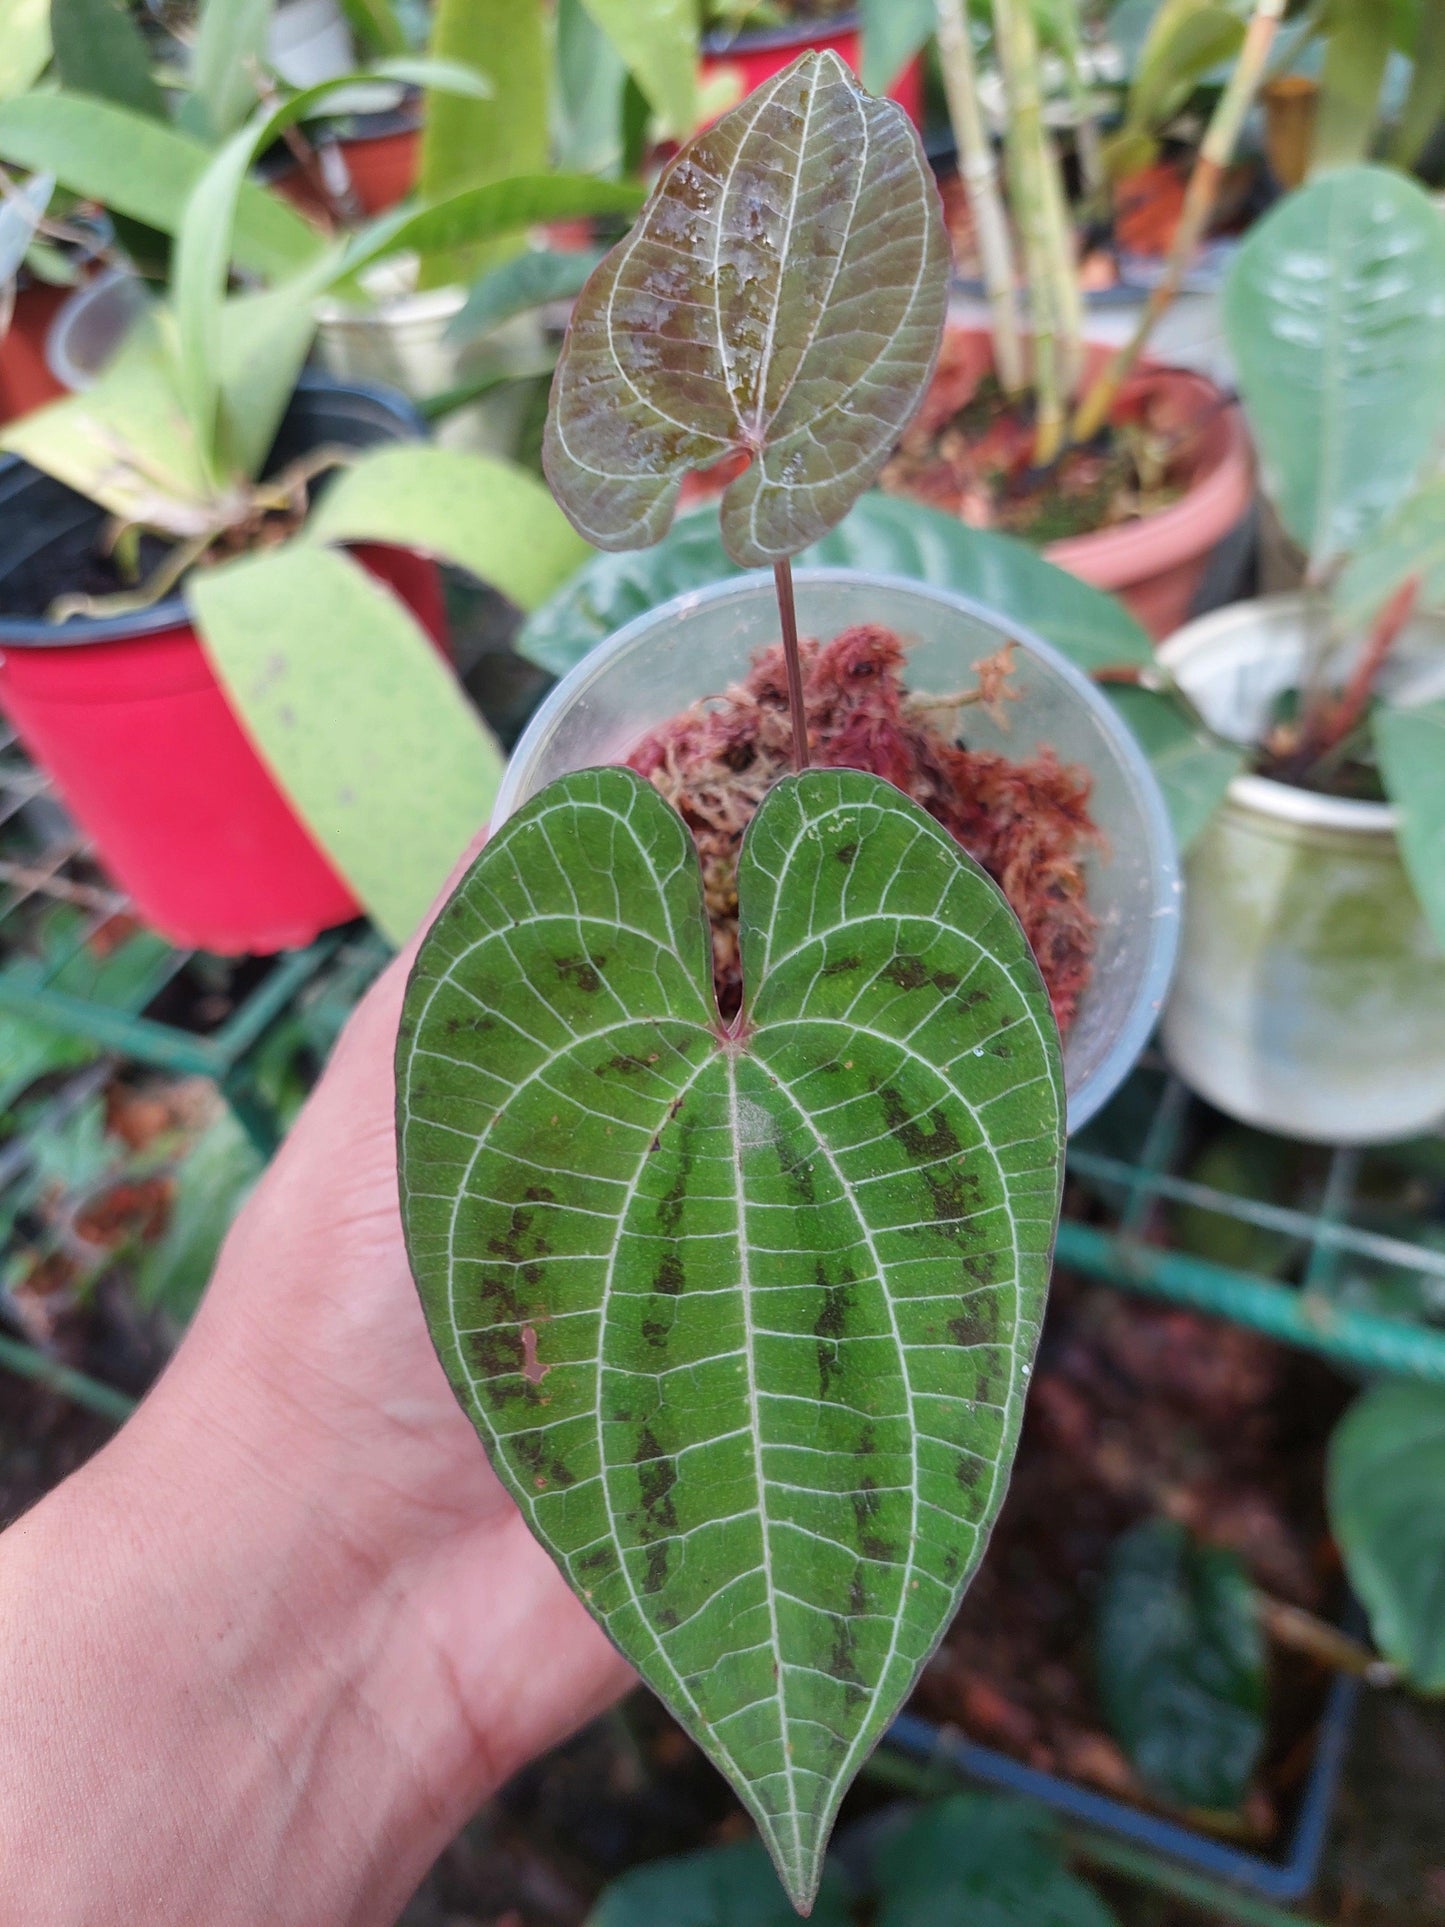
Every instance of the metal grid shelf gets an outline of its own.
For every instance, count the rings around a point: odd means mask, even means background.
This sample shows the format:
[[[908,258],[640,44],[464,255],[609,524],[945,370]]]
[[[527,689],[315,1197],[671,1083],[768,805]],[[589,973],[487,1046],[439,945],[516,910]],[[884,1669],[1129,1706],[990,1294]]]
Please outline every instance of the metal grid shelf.
[[[95,861],[91,846],[68,819],[45,778],[28,763],[9,730],[0,724],[0,952],[0,1009],[85,1040],[99,1048],[165,1071],[214,1078],[260,1148],[271,1151],[279,1138],[279,1121],[254,1088],[246,1060],[319,971],[360,939],[373,972],[385,956],[364,926],[328,933],[306,948],[267,959],[225,960],[170,946],[155,936],[132,946],[132,966],[123,976],[97,965],[117,935],[144,935],[127,898],[110,883]]]
[[[1058,1262],[1101,1280],[1214,1313],[1354,1368],[1445,1382],[1445,1138],[1433,1137],[1367,1150],[1306,1145],[1233,1126],[1188,1091],[1155,1060],[1147,1059],[1104,1114],[1070,1146],[1069,1184],[1057,1248]]]

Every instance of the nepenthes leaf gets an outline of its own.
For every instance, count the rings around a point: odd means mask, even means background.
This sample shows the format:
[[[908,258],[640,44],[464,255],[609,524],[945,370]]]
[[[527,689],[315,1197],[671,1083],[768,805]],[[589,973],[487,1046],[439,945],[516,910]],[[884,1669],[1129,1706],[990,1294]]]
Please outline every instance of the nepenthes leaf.
[[[915,131],[897,105],[866,95],[835,53],[806,54],[693,141],[670,164],[637,224],[592,275],[578,302],[554,384],[543,458],[554,494],[581,533],[604,550],[643,546],[661,538],[670,522],[684,474],[738,452],[753,458],[722,500],[723,542],[740,567],[758,567],[795,553],[831,529],[873,480],[927,390],[945,319],[949,257],[938,194]]]
[[[699,863],[685,824],[640,777],[615,768],[563,777],[503,827],[437,919],[414,965],[398,1047],[401,1195],[408,1248],[435,1343],[455,1388],[525,1516],[596,1618],[733,1783],[752,1811],[794,1901],[810,1903],[837,1804],[946,1627],[979,1560],[1007,1483],[1045,1293],[1062,1181],[1063,1086],[1057,1032],[1025,937],[994,884],[928,816],[882,780],[856,771],[812,770],[773,789],[749,829],[739,870],[745,1010],[731,1031],[717,1017]]]

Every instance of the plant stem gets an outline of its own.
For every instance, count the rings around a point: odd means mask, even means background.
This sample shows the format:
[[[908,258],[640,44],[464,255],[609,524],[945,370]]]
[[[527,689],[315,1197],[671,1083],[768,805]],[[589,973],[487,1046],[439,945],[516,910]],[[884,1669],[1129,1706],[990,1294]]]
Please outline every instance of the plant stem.
[[[1417,41],[1413,51],[1413,71],[1409,90],[1388,150],[1391,165],[1412,172],[1426,144],[1445,111],[1445,9],[1436,4],[1422,9]]]
[[[810,767],[810,757],[791,561],[785,557],[774,564],[774,575],[782,628],[784,653],[787,673],[795,768],[800,772]]]
[[[978,94],[977,69],[970,31],[961,0],[935,0],[937,44],[950,117],[958,149],[960,176],[966,192],[978,244],[981,270],[990,307],[995,370],[1005,394],[1016,395],[1025,387],[1026,377],[1016,300],[1016,271],[1011,237],[1000,188],[992,140],[986,127]]]
[[[1135,365],[1155,325],[1174,300],[1216,204],[1221,183],[1234,154],[1241,127],[1263,77],[1286,0],[1257,0],[1236,65],[1209,125],[1189,181],[1185,200],[1162,279],[1150,293],[1132,338],[1108,363],[1091,387],[1071,424],[1071,439],[1088,442],[1107,421],[1121,387]]]
[[[1042,467],[1054,461],[1062,440],[1064,424],[1063,368],[1067,359],[1059,335],[1067,317],[1060,305],[1060,285],[1071,264],[1058,262],[1058,225],[1049,174],[1051,151],[1044,128],[1037,36],[1027,0],[993,0],[996,47],[1009,107],[1008,137],[1010,182],[1015,213],[1023,237],[1032,329],[1034,383],[1037,400],[1035,462]]]
[[[1311,172],[1360,162],[1368,157],[1374,135],[1391,43],[1392,11],[1389,6],[1354,0],[1354,4],[1332,7],[1328,19],[1311,166]]]
[[[1370,701],[1377,677],[1394,643],[1414,613],[1421,589],[1420,578],[1411,576],[1379,611],[1363,652],[1340,698],[1332,702],[1324,690],[1306,708],[1296,751],[1287,758],[1287,771],[1296,777],[1303,776],[1357,728]]]
[[[1255,1603],[1262,1628],[1276,1644],[1305,1655],[1330,1669],[1353,1675],[1374,1686],[1387,1686],[1396,1683],[1396,1669],[1365,1645],[1304,1610],[1259,1592]]]

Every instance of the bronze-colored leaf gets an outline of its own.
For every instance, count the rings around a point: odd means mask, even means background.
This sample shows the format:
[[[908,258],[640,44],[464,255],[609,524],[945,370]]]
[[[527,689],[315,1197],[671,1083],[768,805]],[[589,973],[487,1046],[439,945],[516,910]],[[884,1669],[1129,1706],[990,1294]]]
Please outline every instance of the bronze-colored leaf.
[[[544,452],[547,475],[561,506],[584,537],[606,550],[646,546],[666,533],[684,474],[740,452],[753,459],[723,497],[722,530],[727,551],[743,567],[763,566],[795,553],[833,528],[873,480],[924,393],[938,352],[947,301],[948,253],[937,193],[916,133],[898,106],[865,94],[836,54],[807,53],[684,148],[669,166],[633,230],[602,262],[579,299],[554,385]]]

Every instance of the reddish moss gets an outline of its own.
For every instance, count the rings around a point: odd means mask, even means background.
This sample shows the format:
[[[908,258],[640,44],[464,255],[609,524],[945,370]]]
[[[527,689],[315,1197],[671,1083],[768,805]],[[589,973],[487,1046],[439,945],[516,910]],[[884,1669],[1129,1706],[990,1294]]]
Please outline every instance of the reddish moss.
[[[969,750],[942,732],[934,720],[977,703],[996,710],[1009,697],[1010,651],[974,665],[978,687],[943,703],[908,696],[903,684],[904,645],[896,635],[878,625],[859,625],[825,645],[803,642],[805,701],[812,757],[821,766],[858,768],[882,776],[922,805],[996,879],[1018,916],[1038,959],[1061,1030],[1070,1024],[1090,974],[1096,923],[1088,907],[1082,858],[1099,836],[1088,814],[1090,777],[1081,767],[1060,764],[1050,749],[1018,762],[995,752]],[[715,980],[723,1015],[734,1015],[742,997],[737,932],[736,865],[743,834],[765,793],[793,768],[784,664],[781,645],[760,653],[744,683],[679,715],[643,739],[628,761],[679,810],[698,844],[713,935]]]

